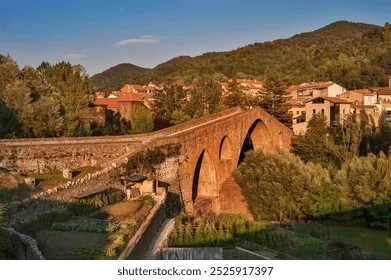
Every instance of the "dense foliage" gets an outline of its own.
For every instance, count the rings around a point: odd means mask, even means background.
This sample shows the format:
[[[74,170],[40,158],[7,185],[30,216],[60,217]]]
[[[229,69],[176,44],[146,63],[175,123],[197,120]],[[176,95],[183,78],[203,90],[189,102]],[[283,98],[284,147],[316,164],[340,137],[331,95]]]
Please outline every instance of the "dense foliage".
[[[138,134],[143,133],[147,133],[152,131],[154,127],[154,124],[151,112],[147,109],[143,107],[141,107],[136,110],[131,120],[131,131],[134,133]]]
[[[170,78],[182,83],[191,84],[195,78],[202,74],[221,77],[256,77],[263,79],[266,72],[273,71],[281,73],[284,78],[284,82],[288,84],[297,84],[302,82],[331,80],[349,89],[377,86],[384,86],[391,71],[391,25],[387,24],[383,27],[361,23],[355,23],[343,21],[338,21],[315,31],[296,35],[288,39],[281,39],[270,42],[256,43],[228,52],[217,52],[207,53],[196,57],[182,56],[174,58],[152,69],[135,73],[131,80],[141,84],[145,84],[151,81],[165,81]],[[112,86],[116,83],[113,79]]]
[[[311,236],[299,236],[292,232],[288,231],[283,231],[266,223],[250,221],[240,216],[227,216],[223,215],[216,219],[210,218],[202,219],[198,219],[178,217],[176,220],[175,227],[171,234],[169,242],[170,246],[181,247],[195,247],[216,246],[227,247],[242,246],[257,250],[263,248],[284,253],[279,256],[280,258],[321,259],[340,258],[328,249],[326,242]]]
[[[291,154],[280,153],[273,155],[267,154],[259,150],[254,152],[248,152],[245,159],[234,173],[235,179],[242,189],[254,217],[258,220],[280,220],[307,217],[322,219],[331,219],[347,221],[362,220],[368,225],[375,227],[389,229],[391,220],[390,209],[391,195],[391,155],[387,156],[382,152],[378,157],[371,155],[364,157],[355,156],[343,164],[338,172],[330,174],[327,169],[311,162],[305,163],[298,157]]]
[[[90,134],[90,128],[85,119],[89,111],[89,106],[92,96],[92,88],[88,78],[82,66],[61,62],[54,65],[44,62],[36,69],[26,65],[21,71],[15,61],[8,55],[0,55],[0,138],[19,137],[44,137],[67,136],[80,136]]]
[[[153,149],[149,149],[145,151],[141,151],[137,153],[131,157],[126,165],[126,169],[129,174],[133,174],[140,173],[138,174],[154,173],[156,165],[164,162],[168,158],[179,155],[180,145],[169,144],[164,146],[157,147]]]
[[[102,192],[89,197],[81,198],[74,198],[69,208],[70,213],[76,216],[80,216],[85,215],[90,213],[94,210],[116,203],[121,202],[125,197],[122,191],[118,189],[110,188]]]

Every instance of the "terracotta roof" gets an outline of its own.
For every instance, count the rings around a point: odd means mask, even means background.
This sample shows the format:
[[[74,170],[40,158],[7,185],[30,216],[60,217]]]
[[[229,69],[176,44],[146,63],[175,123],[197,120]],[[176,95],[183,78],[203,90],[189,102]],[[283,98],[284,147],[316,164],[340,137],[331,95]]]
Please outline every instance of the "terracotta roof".
[[[328,83],[324,83],[314,86],[313,89],[322,89],[327,88],[335,84],[332,82],[326,82]]]
[[[143,102],[141,98],[135,94],[133,93],[129,93],[131,94],[127,94],[122,97],[117,101],[119,102]]]
[[[391,88],[380,88],[378,92],[380,96],[381,95],[391,95]]]
[[[133,88],[139,90],[145,90],[144,86],[138,85],[133,85]]]
[[[291,86],[287,89],[286,90],[287,92],[291,92],[299,89],[301,87],[299,86]]]
[[[133,91],[133,86],[128,84],[126,84],[121,90],[123,92],[125,92],[129,93]]]
[[[98,98],[94,101],[94,105],[97,106],[106,106],[112,108],[117,108],[119,107],[118,100],[120,99],[116,98]]]
[[[364,96],[376,96],[376,94],[375,93],[368,90],[360,89],[362,90],[351,90],[343,93],[340,95],[352,93],[356,93],[360,94]]]
[[[373,109],[377,107],[374,105],[369,105],[355,104],[351,104],[351,108],[358,109],[363,109],[367,108],[368,109]]]
[[[344,104],[348,104],[352,103],[345,100],[338,98],[334,97],[318,96],[320,97],[313,98],[306,101],[304,102],[307,103],[309,102],[320,98],[334,103]]]

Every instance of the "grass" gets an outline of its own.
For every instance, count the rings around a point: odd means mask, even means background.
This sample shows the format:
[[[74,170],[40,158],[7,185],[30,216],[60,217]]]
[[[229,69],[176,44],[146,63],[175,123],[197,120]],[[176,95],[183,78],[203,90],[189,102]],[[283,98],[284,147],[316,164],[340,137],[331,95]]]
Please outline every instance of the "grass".
[[[24,176],[16,174],[10,173],[5,170],[0,168],[0,203],[8,203],[14,201],[21,200],[28,197],[34,193],[34,192],[27,188],[24,182]],[[28,174],[27,177],[34,177],[36,180],[36,192],[44,191],[58,185],[66,183],[71,180],[66,179],[62,176],[62,172],[51,172],[53,173],[35,174]],[[76,180],[83,177],[89,173],[93,173],[102,169],[100,167],[92,166],[83,167],[72,170],[74,177],[71,181]]]
[[[301,226],[297,229],[299,234],[307,234],[314,235],[318,238],[325,240],[338,240],[359,246],[365,253],[365,258],[372,259],[391,259],[391,230],[386,231],[382,230],[377,230],[360,227],[348,227],[336,225],[322,225],[317,223],[315,224],[310,224]]]
[[[33,173],[35,174],[29,174],[29,177],[34,177],[36,180],[36,186],[38,190],[43,191],[48,189],[57,185],[63,184],[69,181],[73,181],[83,177],[87,175],[89,173],[93,173],[97,171],[101,170],[101,168],[96,166],[87,166],[85,167],[81,167],[76,169],[72,171],[73,176],[72,180],[65,179],[62,174],[62,172],[56,172],[39,174]]]
[[[256,256],[239,250],[231,248],[224,248],[223,251],[223,259],[226,260],[264,260],[261,258]]]

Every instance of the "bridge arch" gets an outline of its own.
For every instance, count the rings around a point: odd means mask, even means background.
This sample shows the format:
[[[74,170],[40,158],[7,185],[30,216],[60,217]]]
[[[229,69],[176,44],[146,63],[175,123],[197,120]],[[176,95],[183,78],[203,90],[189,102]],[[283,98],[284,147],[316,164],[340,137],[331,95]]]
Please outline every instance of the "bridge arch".
[[[272,151],[273,143],[268,128],[265,124],[261,119],[256,119],[251,125],[248,130],[246,135],[243,140],[241,147],[241,150],[238,162],[238,164],[243,160],[246,152],[250,150],[262,149],[263,151],[268,152]]]
[[[205,148],[201,153],[199,157],[194,171],[192,187],[192,200],[194,204],[198,198],[214,198],[218,196],[217,179],[215,167],[208,151]]]
[[[231,160],[234,158],[234,154],[233,145],[231,140],[226,134],[222,139],[220,143],[219,150],[219,160]]]

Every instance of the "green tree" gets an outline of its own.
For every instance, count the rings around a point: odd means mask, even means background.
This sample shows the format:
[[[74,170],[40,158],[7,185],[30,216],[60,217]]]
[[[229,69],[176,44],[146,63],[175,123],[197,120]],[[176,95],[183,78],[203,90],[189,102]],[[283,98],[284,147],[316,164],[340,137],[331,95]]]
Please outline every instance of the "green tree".
[[[295,136],[292,140],[292,149],[293,153],[297,155],[305,162],[311,162],[316,164],[320,164],[326,168],[332,168],[339,167],[341,163],[338,159],[333,153],[329,146],[328,142],[331,141],[329,134],[329,129],[327,123],[327,117],[323,114],[314,114],[312,118],[309,120],[306,134],[304,135]]]
[[[185,110],[186,114],[194,118],[195,118],[210,114],[216,111],[220,102],[221,97],[221,93],[214,81],[212,77],[205,75],[201,75],[194,85],[194,88],[191,92],[191,96],[190,100],[186,105]]]
[[[242,108],[247,108],[248,106],[248,102],[246,94],[240,89],[238,84],[234,78],[233,81],[230,86],[230,91],[228,95],[224,98],[223,104],[229,108],[240,106]]]
[[[64,122],[63,118],[61,115],[61,105],[58,98],[53,95],[48,96],[41,96],[39,100],[32,104],[33,110],[31,120],[29,124],[31,132],[34,137],[56,137],[61,136],[63,128]]]
[[[89,104],[92,99],[93,90],[88,77],[84,69],[81,65],[72,65],[66,62],[61,62],[51,66],[49,63],[43,62],[38,68],[38,70],[41,74],[60,94],[60,99],[62,106],[64,122],[64,134],[67,136],[81,136],[89,133],[89,124],[84,120],[89,113]]]
[[[0,54],[0,98],[7,85],[15,81],[16,80],[19,73],[19,68],[16,62],[11,58],[9,54],[5,55]]]
[[[286,87],[278,73],[273,72],[269,74],[264,85],[265,89],[259,92],[257,97],[253,101],[254,105],[258,105],[281,122],[286,125],[290,127],[292,122],[292,118],[288,111],[290,107],[288,102],[290,98],[286,91]]]
[[[319,186],[331,183],[328,171],[320,166],[311,163],[307,164],[303,163],[298,157],[289,154],[279,153],[275,155],[266,154],[260,150],[253,152],[248,152],[244,160],[234,173],[235,180],[242,189],[254,218],[261,220],[275,220],[292,219],[298,216],[302,216],[309,203],[313,203],[313,197],[310,196],[313,188],[319,188]]]
[[[132,132],[137,134],[142,133],[147,133],[152,131],[154,126],[152,115],[148,109],[144,108],[139,108],[134,114],[131,120],[131,128]]]
[[[192,118],[188,115],[182,110],[178,109],[179,110],[175,110],[172,114],[170,123],[176,125],[176,124],[180,124],[185,122],[191,119]]]
[[[176,111],[181,110],[184,105],[186,96],[185,92],[183,91],[183,87],[173,82],[168,82],[170,83],[164,85],[163,89],[157,90],[154,94],[154,98],[155,100],[153,106],[154,119],[157,121],[164,122],[167,124],[171,123],[173,117],[173,113]]]
[[[27,136],[31,136],[30,127],[30,123],[32,118],[33,108],[31,103],[32,99],[30,90],[24,82],[16,79],[13,83],[8,84],[6,88],[3,93],[3,100],[4,104],[12,113],[16,118],[18,122],[18,125],[13,127],[16,136],[23,136],[23,134]]]

